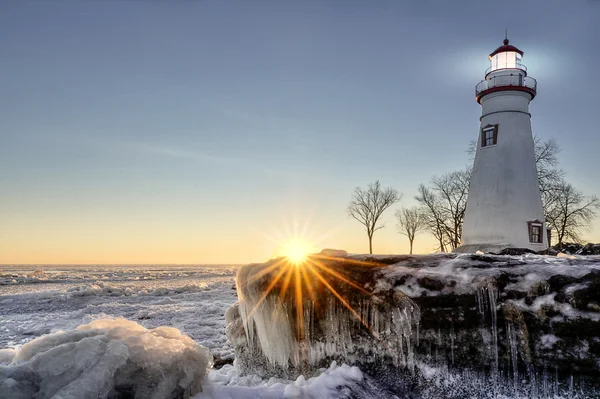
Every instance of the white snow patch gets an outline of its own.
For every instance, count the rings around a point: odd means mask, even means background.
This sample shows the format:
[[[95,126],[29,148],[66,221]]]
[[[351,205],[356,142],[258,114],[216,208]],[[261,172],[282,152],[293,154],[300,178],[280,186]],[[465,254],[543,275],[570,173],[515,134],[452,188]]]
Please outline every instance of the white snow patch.
[[[511,300],[519,309],[531,312],[538,312],[544,307],[548,306],[559,312],[562,316],[556,316],[552,318],[552,321],[563,321],[564,318],[568,319],[585,318],[595,321],[600,321],[600,314],[593,312],[587,312],[579,310],[566,303],[560,303],[555,301],[556,292],[551,294],[542,296],[536,298],[531,305],[525,304],[524,299],[516,300]]]
[[[544,349],[552,349],[552,348],[557,342],[561,340],[561,339],[551,334],[545,334],[540,337],[540,347]]]
[[[567,295],[571,295],[573,292],[588,288],[588,284],[586,283],[584,284],[572,284],[564,288],[564,290]]]
[[[363,380],[363,373],[356,367],[343,364],[339,367],[334,360],[329,368],[324,370],[320,375],[307,379],[301,375],[294,381],[272,378],[266,381],[255,375],[241,376],[236,366],[226,365],[220,369],[211,371],[208,377],[208,382],[203,385],[203,392],[196,395],[193,399],[250,399],[263,398],[267,399],[276,398],[331,399],[339,397],[339,388],[357,383]]]

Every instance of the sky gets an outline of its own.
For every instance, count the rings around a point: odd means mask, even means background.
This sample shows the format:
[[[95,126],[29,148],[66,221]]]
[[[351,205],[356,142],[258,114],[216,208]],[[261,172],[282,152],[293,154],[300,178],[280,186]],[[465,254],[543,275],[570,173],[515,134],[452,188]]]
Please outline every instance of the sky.
[[[261,261],[273,255],[280,243],[294,235],[304,236],[320,248],[340,248],[356,253],[368,252],[367,236],[360,224],[349,218],[346,211],[353,189],[376,180],[403,193],[403,200],[383,215],[386,227],[374,234],[374,253],[407,253],[409,241],[397,232],[394,211],[403,206],[412,206],[418,185],[470,164],[466,151],[469,141],[477,138],[481,108],[474,99],[474,89],[489,65],[487,57],[504,40],[505,28],[512,43],[525,52],[523,62],[538,83],[538,95],[531,104],[533,134],[543,139],[555,138],[561,147],[560,161],[569,181],[587,194],[600,194],[600,78],[600,0],[472,1],[423,0],[415,1],[114,1],[4,1],[0,6],[0,263],[243,263]],[[415,240],[415,252],[427,253],[435,249],[435,242],[424,233]],[[600,220],[584,238],[600,243]]]

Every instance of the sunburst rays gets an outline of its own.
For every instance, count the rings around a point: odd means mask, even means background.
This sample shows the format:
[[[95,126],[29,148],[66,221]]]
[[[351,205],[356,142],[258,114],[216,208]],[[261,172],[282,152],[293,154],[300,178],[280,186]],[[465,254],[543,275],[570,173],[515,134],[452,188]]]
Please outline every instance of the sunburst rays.
[[[356,282],[328,265],[326,261],[341,261],[337,258],[315,254],[307,256],[303,262],[296,262],[284,257],[276,259],[253,274],[247,279],[246,284],[255,282],[262,278],[268,278],[268,284],[261,296],[247,316],[249,320],[273,291],[284,302],[289,294],[295,313],[294,318],[296,329],[297,338],[302,340],[305,336],[305,330],[304,309],[306,300],[315,303],[318,298],[317,290],[322,289],[326,290],[366,328],[372,332],[371,327],[358,311],[351,306],[349,298],[345,297],[341,290],[335,288],[332,279],[348,285],[355,289],[365,296],[369,297],[373,294]],[[353,266],[372,267],[383,266],[382,264],[346,258],[342,261],[348,265]]]

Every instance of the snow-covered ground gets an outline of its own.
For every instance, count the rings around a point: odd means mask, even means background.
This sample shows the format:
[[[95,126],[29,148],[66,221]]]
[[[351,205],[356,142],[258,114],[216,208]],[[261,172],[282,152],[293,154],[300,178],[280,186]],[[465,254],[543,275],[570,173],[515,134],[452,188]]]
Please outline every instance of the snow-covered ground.
[[[0,265],[0,350],[6,348],[19,349],[26,343],[46,334],[71,330],[98,319],[123,318],[133,321],[149,329],[165,326],[176,328],[210,350],[215,358],[227,362],[233,361],[234,352],[225,335],[225,312],[237,299],[234,280],[237,266],[213,265],[138,265],[116,266],[40,265],[36,266]],[[235,366],[228,364],[211,371],[201,393],[195,399],[222,398],[316,398],[343,397],[344,386],[353,386],[362,379],[362,373],[355,367],[334,364],[319,376],[288,381],[275,379],[263,380],[256,376],[241,375]]]

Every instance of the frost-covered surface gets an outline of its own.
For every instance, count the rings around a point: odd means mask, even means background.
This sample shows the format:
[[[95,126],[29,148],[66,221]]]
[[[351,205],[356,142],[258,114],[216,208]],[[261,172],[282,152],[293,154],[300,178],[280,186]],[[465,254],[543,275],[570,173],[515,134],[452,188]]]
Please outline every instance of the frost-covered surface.
[[[50,398],[65,398],[92,399],[133,395],[151,399],[183,398],[196,394],[202,389],[202,382],[212,364],[212,358],[209,351],[172,327],[160,327],[149,330],[134,322],[123,319],[99,319],[71,331],[48,334],[29,342],[14,352],[12,357],[4,356],[3,363],[0,367],[0,391],[5,399]]]
[[[366,383],[362,372],[356,367],[352,367],[345,364],[338,366],[334,361],[329,368],[322,369],[318,375],[307,379],[302,375],[293,381],[274,378],[264,380],[255,375],[240,375],[239,369],[228,364],[222,368],[211,373],[202,393],[196,395],[193,399],[271,399],[292,398],[315,399],[338,398],[385,398],[389,396],[381,396],[377,388]]]
[[[239,270],[237,280],[240,302],[229,309],[227,316],[227,333],[236,350],[236,357],[243,371],[256,370],[262,377],[312,375],[324,362],[333,360],[360,367],[367,381],[374,381],[378,392],[386,391],[398,396],[433,398],[495,397],[600,397],[600,257],[564,257],[533,255],[516,256],[502,255],[439,254],[423,256],[387,256],[353,255],[343,258],[314,258],[312,262],[321,262],[319,278],[314,272],[315,266],[305,265],[299,281],[312,287],[313,298],[304,288],[299,289],[301,300],[297,296],[295,269],[273,261],[262,265],[248,265]],[[303,272],[313,278],[303,280]],[[356,312],[348,311],[344,301]]]
[[[228,336],[235,344],[242,371],[253,371],[263,376],[272,373],[271,368],[276,368],[280,376],[294,377],[308,370],[318,369],[338,358],[355,365],[360,359],[375,361],[388,361],[395,366],[413,368],[413,350],[418,334],[419,309],[407,296],[400,292],[387,291],[375,296],[350,284],[339,285],[339,271],[329,272],[307,264],[304,271],[293,265],[276,259],[261,265],[250,265],[240,268],[237,275],[239,303],[228,312]],[[381,346],[374,352],[375,341]],[[347,267],[345,272],[352,272],[351,267]],[[362,265],[355,270],[360,273]]]
[[[216,359],[233,360],[233,351],[225,336],[225,311],[237,298],[234,288],[234,277],[237,266],[91,266],[88,271],[87,266],[12,266],[0,265],[0,280],[5,281],[10,278],[18,280],[17,284],[0,285],[0,348],[10,347],[17,348],[40,335],[65,330],[70,330],[95,319],[107,317],[122,317],[136,322],[147,328],[168,326],[176,328],[210,350]],[[24,276],[34,274],[37,269],[38,280],[43,274],[44,282],[28,280]]]

